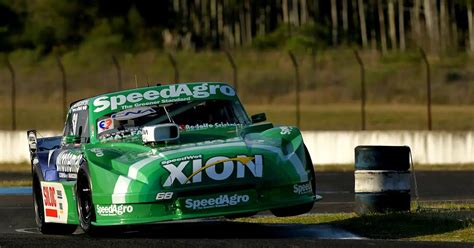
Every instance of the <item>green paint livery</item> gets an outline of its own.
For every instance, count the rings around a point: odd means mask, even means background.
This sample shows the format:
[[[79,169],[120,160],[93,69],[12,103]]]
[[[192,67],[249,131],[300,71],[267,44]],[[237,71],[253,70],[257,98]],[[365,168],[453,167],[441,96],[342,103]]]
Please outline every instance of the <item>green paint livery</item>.
[[[226,84],[209,82],[156,86],[122,91],[98,96],[73,103],[68,113],[63,136],[59,138],[36,139],[34,129],[28,133],[33,171],[37,223],[42,233],[64,233],[64,226],[74,227],[80,225],[87,233],[95,233],[103,226],[151,223],[165,221],[222,216],[230,217],[251,215],[261,211],[270,210],[277,216],[295,215],[307,212],[311,209],[316,198],[313,166],[300,132],[296,127],[276,126],[259,118],[249,119],[232,87]],[[57,206],[65,199],[65,204]]]

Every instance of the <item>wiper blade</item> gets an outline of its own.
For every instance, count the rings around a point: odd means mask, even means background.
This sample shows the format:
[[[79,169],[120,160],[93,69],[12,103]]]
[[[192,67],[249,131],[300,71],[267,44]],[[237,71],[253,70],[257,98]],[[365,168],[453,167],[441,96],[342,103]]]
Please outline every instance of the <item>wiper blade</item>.
[[[175,124],[174,120],[173,120],[168,111],[166,107],[166,106],[163,105],[163,108],[167,116],[170,123],[174,123]]]

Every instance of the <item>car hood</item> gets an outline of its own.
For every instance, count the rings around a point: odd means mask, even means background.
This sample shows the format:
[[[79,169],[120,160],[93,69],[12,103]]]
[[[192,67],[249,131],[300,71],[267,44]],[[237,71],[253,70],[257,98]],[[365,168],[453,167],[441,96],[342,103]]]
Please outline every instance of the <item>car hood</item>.
[[[294,133],[288,133],[282,137],[280,128],[267,128],[263,131],[242,132],[230,134],[219,139],[210,139],[158,147],[152,147],[136,143],[119,142],[99,144],[86,150],[88,162],[100,167],[100,172],[105,170],[119,176],[113,188],[114,194],[135,192],[171,190],[185,191],[194,190],[213,189],[225,187],[232,188],[242,188],[265,184],[265,181],[286,181],[305,182],[307,178],[301,135],[296,128],[292,129]],[[103,183],[98,183],[96,190],[106,192],[111,190],[111,186]],[[117,190],[120,180],[130,182],[123,185],[123,190]]]

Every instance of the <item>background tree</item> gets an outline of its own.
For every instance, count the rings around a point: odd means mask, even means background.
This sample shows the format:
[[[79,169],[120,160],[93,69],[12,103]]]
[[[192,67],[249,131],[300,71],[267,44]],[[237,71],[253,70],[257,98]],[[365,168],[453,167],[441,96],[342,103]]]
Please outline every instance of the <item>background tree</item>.
[[[472,0],[313,0],[283,0],[279,1],[267,0],[258,1],[242,0],[203,0],[149,1],[123,0],[112,2],[104,0],[95,1],[87,0],[0,0],[0,51],[7,52],[18,49],[34,49],[41,55],[77,49],[96,49],[117,50],[133,52],[154,48],[193,49],[222,49],[226,48],[253,47],[260,49],[287,46],[310,49],[315,40],[326,47],[343,45],[379,48],[385,54],[389,47],[391,51],[414,49],[420,46],[426,48],[432,54],[438,55],[463,50],[473,51],[474,37],[472,11]]]

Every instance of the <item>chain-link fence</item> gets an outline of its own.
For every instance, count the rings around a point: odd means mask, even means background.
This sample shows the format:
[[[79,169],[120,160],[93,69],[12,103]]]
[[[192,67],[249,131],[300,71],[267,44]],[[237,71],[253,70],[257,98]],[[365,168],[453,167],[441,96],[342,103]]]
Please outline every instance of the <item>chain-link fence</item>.
[[[299,117],[301,129],[339,129],[427,129],[427,106],[426,67],[418,50],[411,53],[382,55],[374,51],[358,51],[359,61],[351,48],[325,51],[293,52],[294,62],[287,51],[270,51],[186,52],[149,51],[136,54],[83,55],[79,53],[69,53],[62,56],[51,56],[39,58],[28,52],[15,52],[6,57],[0,67],[0,129],[61,129],[64,116],[63,101],[69,103],[76,100],[107,92],[162,83],[211,81],[238,82],[238,92],[249,113],[268,112],[269,119],[277,123],[296,125]],[[433,129],[473,129],[474,125],[472,120],[474,97],[474,70],[469,66],[474,62],[464,56],[442,59],[428,58],[431,65],[431,95],[433,106]],[[364,72],[365,90],[361,90],[361,72]],[[365,107],[365,128],[361,112]],[[365,91],[366,104],[360,104]],[[299,88],[299,98],[295,93]],[[300,81],[298,88],[295,81]]]

